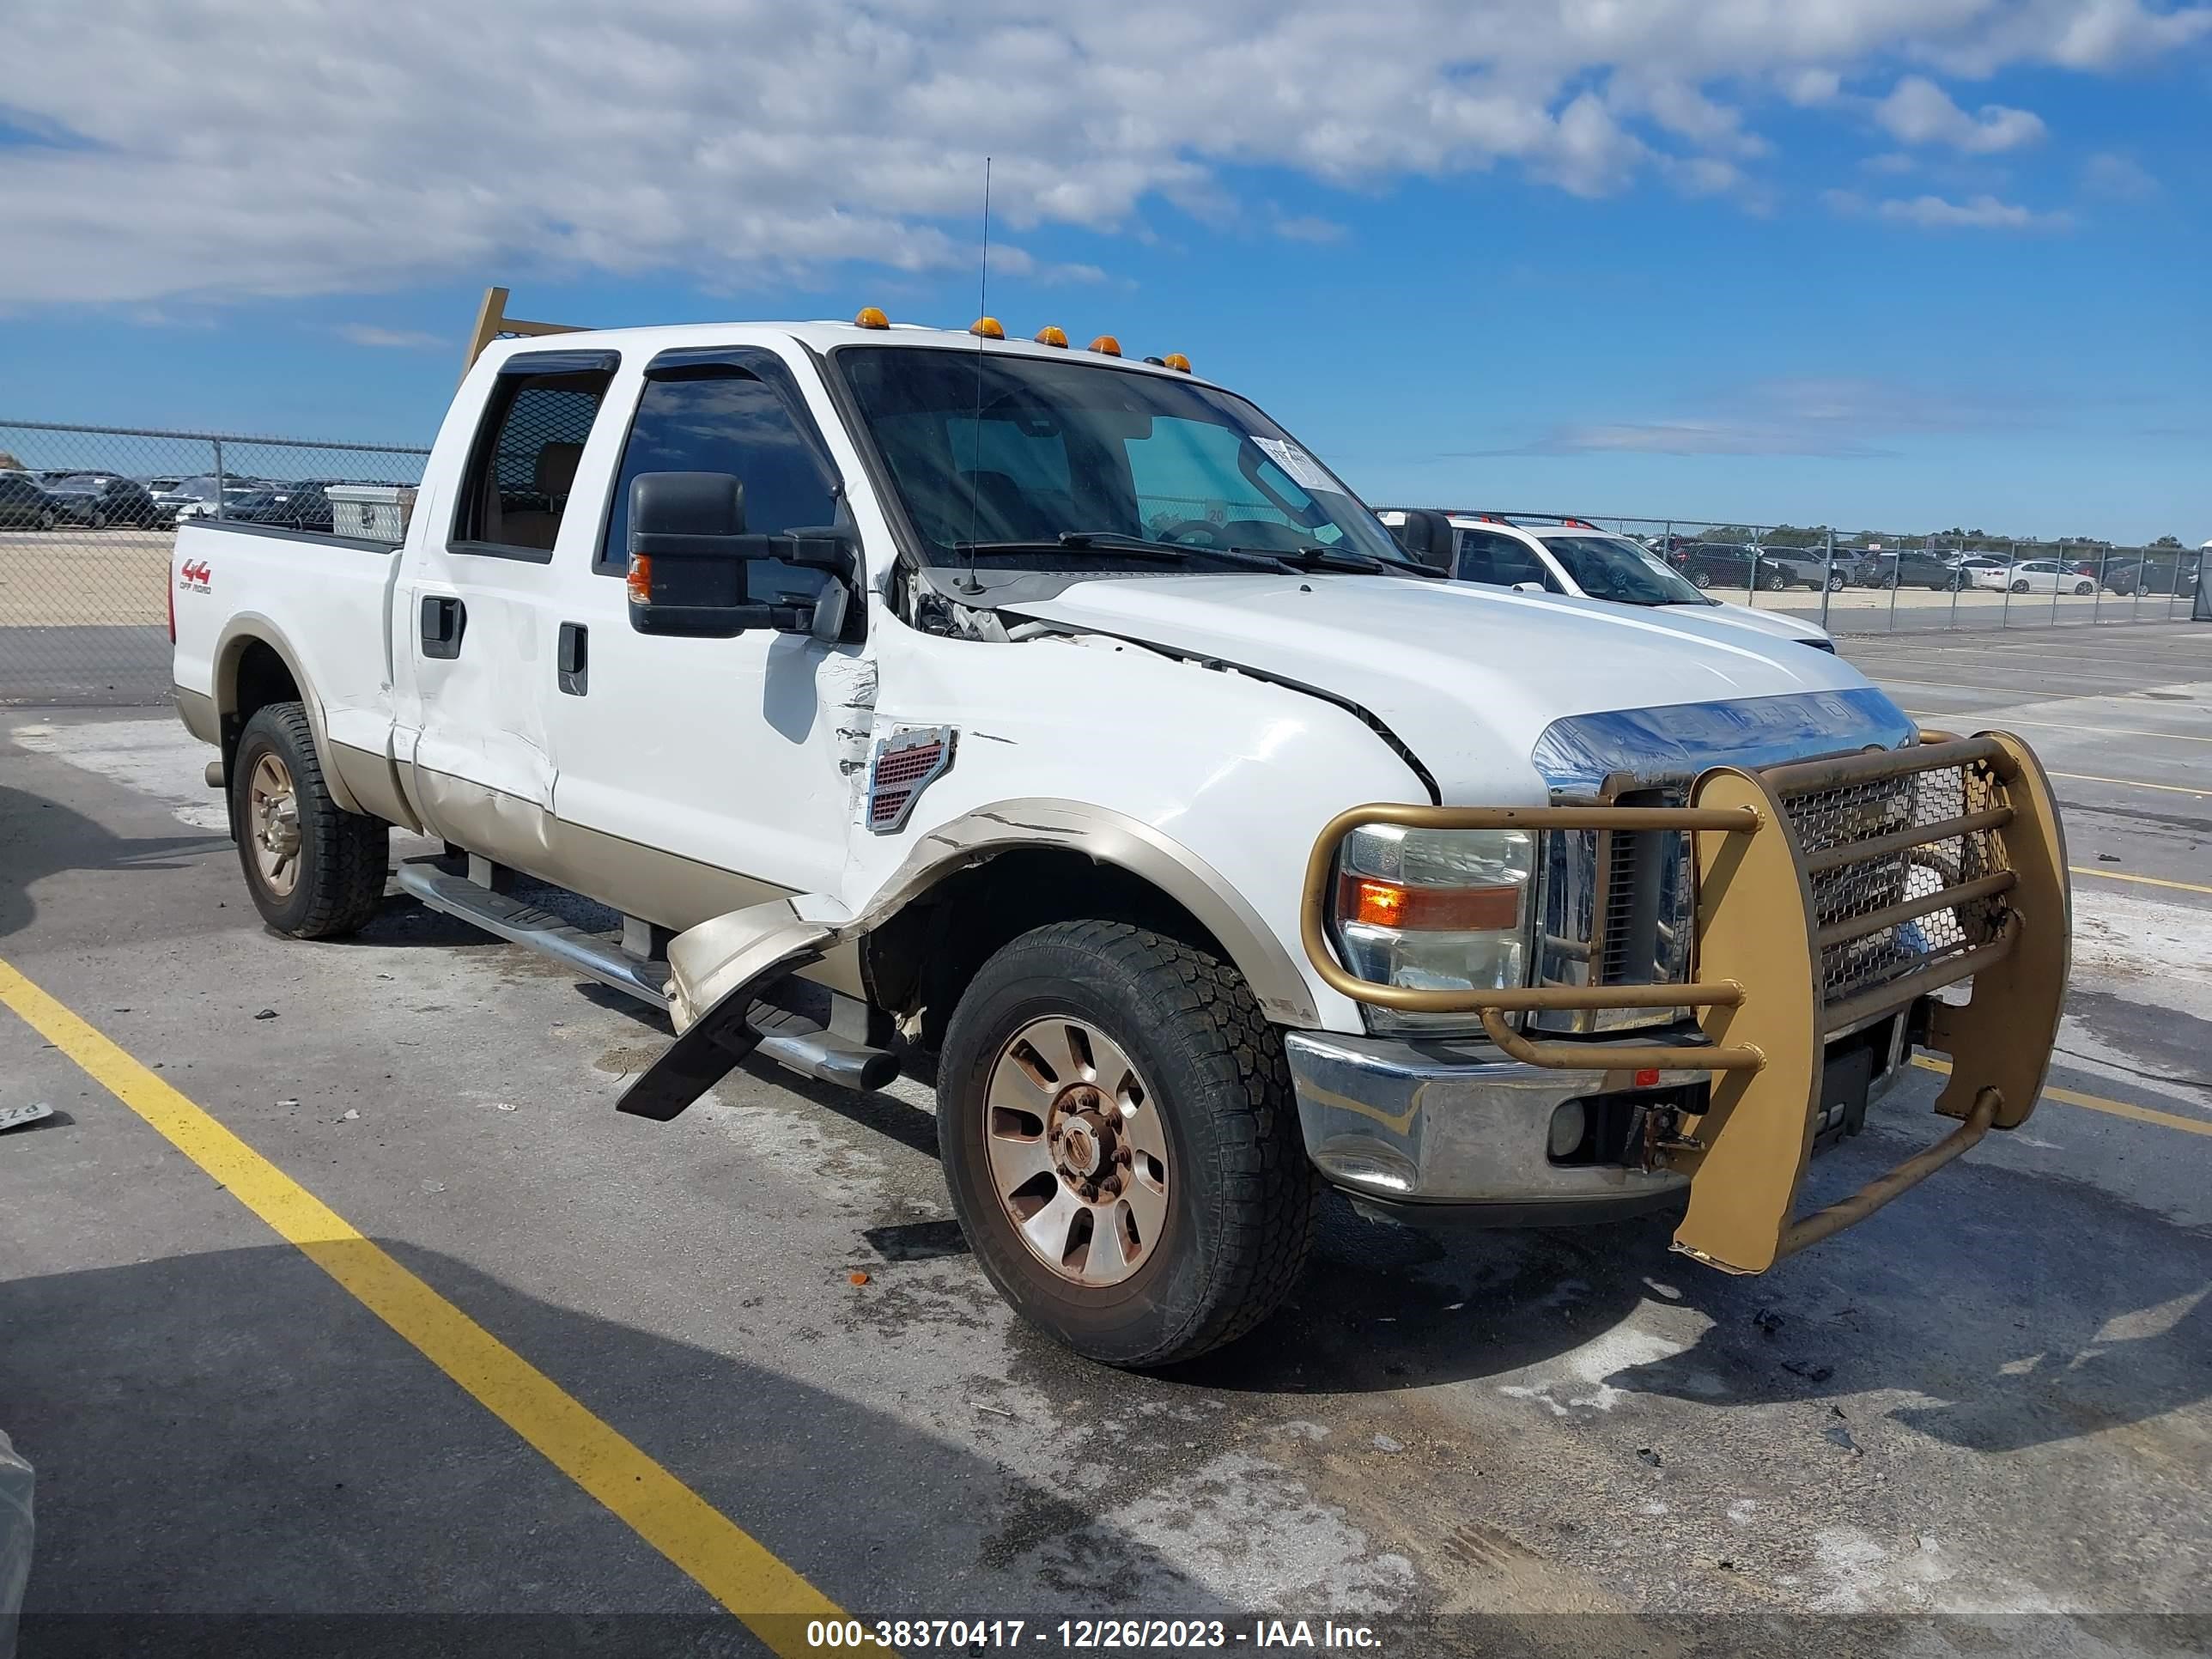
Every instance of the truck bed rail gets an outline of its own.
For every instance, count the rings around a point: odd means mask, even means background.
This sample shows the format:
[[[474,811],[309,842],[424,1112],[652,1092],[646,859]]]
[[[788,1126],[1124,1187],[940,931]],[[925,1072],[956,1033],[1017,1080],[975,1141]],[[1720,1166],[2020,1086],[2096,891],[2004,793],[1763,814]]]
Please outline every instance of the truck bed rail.
[[[1662,1156],[1692,1179],[1690,1209],[1675,1237],[1676,1248],[1729,1272],[1755,1272],[1869,1214],[1994,1128],[2015,1128],[2032,1111],[2047,1071],[2067,975],[2071,908],[2062,832],[2047,781],[2027,744],[2002,732],[1963,738],[1931,732],[1919,745],[1751,770],[1719,767],[1698,778],[1686,806],[1467,808],[1369,804],[1340,815],[1322,830],[1308,860],[1300,923],[1305,951],[1322,980],[1349,998],[1404,1012],[1472,1012],[1509,1057],[1539,1067],[1704,1070],[1714,1075],[1711,1097]],[[1419,828],[1674,831],[1692,838],[1696,878],[1694,963],[1686,982],[1420,990],[1380,984],[1348,971],[1330,949],[1328,907],[1344,836],[1379,821]],[[1954,1062],[1935,1109],[1964,1126],[1844,1202],[1793,1224],[1791,1218],[1818,1123],[1826,1036],[1896,1013],[1971,978],[1971,1000],[1931,1003],[1926,1042]],[[1531,1040],[1508,1017],[1535,1009],[1669,1008],[1695,1014],[1698,1041],[1632,1044]]]

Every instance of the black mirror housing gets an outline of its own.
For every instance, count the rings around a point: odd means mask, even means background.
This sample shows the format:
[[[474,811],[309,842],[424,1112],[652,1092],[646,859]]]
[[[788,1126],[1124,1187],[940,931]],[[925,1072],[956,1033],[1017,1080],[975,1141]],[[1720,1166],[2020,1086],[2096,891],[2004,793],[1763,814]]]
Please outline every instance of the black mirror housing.
[[[1443,514],[1417,508],[1405,510],[1402,524],[1395,528],[1395,536],[1401,547],[1419,563],[1449,574],[1453,565],[1451,526]]]
[[[838,603],[830,607],[840,629],[846,612],[842,587],[858,567],[850,540],[835,529],[762,536],[746,532],[743,483],[729,474],[671,471],[638,475],[631,483],[628,539],[629,614],[638,632],[728,638],[752,628],[818,635],[820,601],[796,602],[754,599],[748,582],[752,564],[770,561],[825,570],[840,586]]]

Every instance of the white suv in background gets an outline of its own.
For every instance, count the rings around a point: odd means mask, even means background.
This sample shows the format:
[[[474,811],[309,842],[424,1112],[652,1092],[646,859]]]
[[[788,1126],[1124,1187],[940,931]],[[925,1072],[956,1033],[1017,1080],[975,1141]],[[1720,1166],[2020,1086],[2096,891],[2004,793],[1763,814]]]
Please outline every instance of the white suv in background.
[[[1453,576],[1459,580],[1646,608],[1721,612],[1714,620],[1741,626],[1749,631],[1834,652],[1834,643],[1826,630],[1800,617],[1713,599],[1659,556],[1625,536],[1602,531],[1587,521],[1569,517],[1443,511],[1453,531]],[[1406,513],[1394,508],[1378,515],[1395,531],[1405,523]]]

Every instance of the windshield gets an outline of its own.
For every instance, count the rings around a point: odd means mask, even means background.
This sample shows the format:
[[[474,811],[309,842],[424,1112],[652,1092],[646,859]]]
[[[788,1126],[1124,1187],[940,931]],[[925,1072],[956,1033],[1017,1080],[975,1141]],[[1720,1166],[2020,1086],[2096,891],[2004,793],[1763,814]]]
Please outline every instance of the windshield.
[[[1201,384],[1090,363],[925,348],[843,347],[832,355],[854,394],[909,519],[933,562],[957,563],[962,546],[1054,544],[1068,537],[1127,538],[1174,549],[1293,553],[1315,548],[1410,566],[1391,534],[1312,457],[1248,402]]]
[[[1542,543],[1586,596],[1593,599],[1638,605],[1714,603],[1654,554],[1623,538],[1602,535],[1579,537],[1545,537]]]

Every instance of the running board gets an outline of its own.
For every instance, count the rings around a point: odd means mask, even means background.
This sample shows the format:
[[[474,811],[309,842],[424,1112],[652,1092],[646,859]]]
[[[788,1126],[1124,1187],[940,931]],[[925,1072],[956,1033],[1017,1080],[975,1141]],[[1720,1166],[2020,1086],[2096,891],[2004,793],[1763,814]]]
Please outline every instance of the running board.
[[[411,860],[400,863],[396,874],[399,886],[428,906],[550,957],[588,977],[666,1012],[669,1006],[667,963],[629,956],[608,937],[577,928],[550,912],[440,869],[434,860]],[[758,1034],[757,1052],[790,1071],[825,1083],[861,1092],[884,1088],[898,1075],[896,1055],[822,1028],[800,1014],[757,1000],[749,1008],[746,1023]]]

